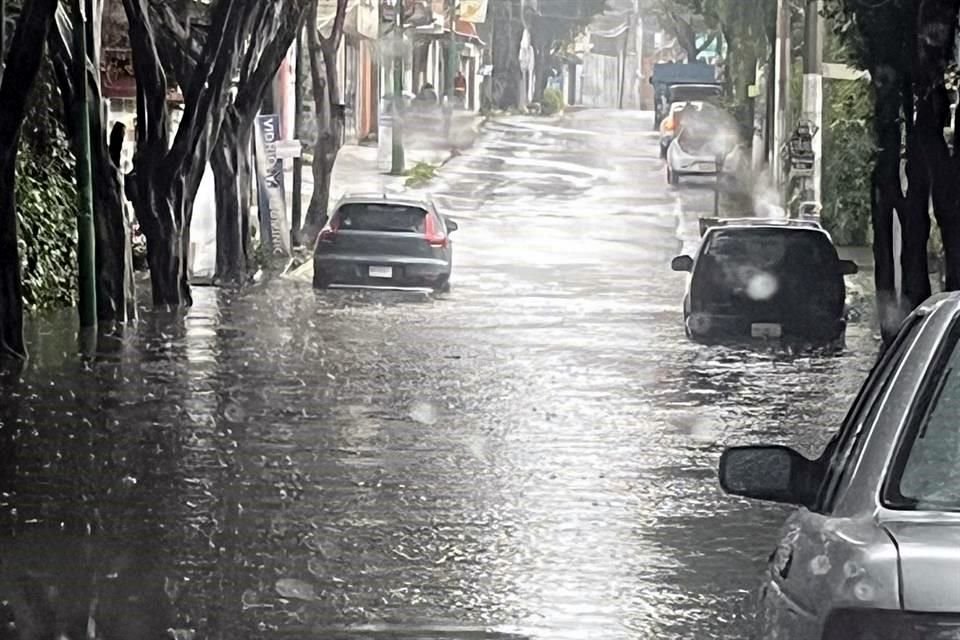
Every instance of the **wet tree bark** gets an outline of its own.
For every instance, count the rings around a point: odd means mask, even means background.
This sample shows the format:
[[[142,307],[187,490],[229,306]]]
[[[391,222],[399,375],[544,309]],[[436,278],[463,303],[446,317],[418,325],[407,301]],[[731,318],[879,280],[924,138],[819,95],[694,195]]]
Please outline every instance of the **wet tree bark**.
[[[504,110],[520,108],[520,88],[522,81],[522,72],[519,60],[520,49],[524,27],[521,18],[521,4],[515,0],[509,0],[508,2],[496,3],[490,7],[494,21],[493,72],[491,102],[498,108]]]
[[[147,240],[147,249],[154,303],[159,306],[178,306],[192,304],[187,267],[192,203],[209,159],[212,144],[218,137],[227,105],[233,72],[239,64],[258,18],[274,7],[268,3],[249,3],[242,0],[221,0],[212,6],[209,32],[184,92],[185,109],[173,145],[168,145],[168,120],[166,108],[167,78],[160,61],[155,15],[148,0],[124,0],[138,90],[137,151],[134,158],[133,194],[131,199]]]
[[[893,250],[893,216],[903,199],[900,183],[900,151],[901,131],[899,122],[900,102],[900,83],[874,83],[876,117],[874,125],[878,148],[876,162],[871,178],[871,208],[873,232],[873,249],[875,265],[875,284],[877,295],[877,307],[881,330],[885,342],[889,342],[896,334],[902,319],[901,305],[896,292]]]
[[[23,335],[23,307],[19,253],[17,243],[16,202],[14,188],[15,180],[16,152],[19,135],[12,138],[0,137],[0,209],[0,358],[11,356],[15,358],[26,358],[26,352]]]
[[[535,41],[533,44],[534,56],[534,84],[533,101],[538,103],[543,101],[544,95],[548,82],[548,78],[550,55],[549,44]]]
[[[898,210],[901,227],[902,248],[901,252],[902,294],[907,304],[912,308],[918,306],[931,295],[931,291],[927,248],[930,230],[929,210],[931,191],[931,182],[926,164],[923,159],[919,141],[920,135],[914,131],[908,131],[907,136],[907,154],[906,173],[909,185],[902,207]]]
[[[941,231],[946,269],[946,290],[960,290],[960,190],[957,186],[957,179],[960,174],[960,155],[955,145],[952,155],[942,133],[950,118],[949,97],[944,78],[947,66],[953,61],[960,4],[953,0],[922,0],[918,6],[914,66],[917,79],[915,91],[917,142],[931,184],[933,211]]]
[[[23,334],[23,306],[17,233],[16,198],[14,190],[17,152],[21,125],[23,120],[27,101],[41,64],[44,47],[57,5],[57,0],[28,0],[23,6],[0,83],[0,358],[12,357],[19,360],[27,357]]]
[[[100,68],[98,50],[96,46],[91,51],[91,57],[87,64],[88,115],[90,126],[91,157],[94,198],[96,253],[98,320],[102,322],[125,322],[128,318],[128,295],[133,293],[132,277],[127,271],[129,244],[127,240],[128,232],[124,212],[122,183],[119,173],[119,164],[111,157],[102,108],[103,103],[99,75],[88,71]],[[76,107],[76,90],[72,68],[75,63],[71,49],[72,33],[61,26],[51,32],[49,40],[55,74],[66,114]],[[65,120],[73,147],[78,150],[80,133],[74,129],[72,118]],[[98,2],[92,20],[100,22],[103,5]]]
[[[341,146],[345,123],[337,65],[337,53],[340,47],[347,10],[347,0],[337,0],[337,13],[329,37],[325,37],[315,28],[317,7],[312,6],[308,20],[308,45],[315,109],[318,124],[312,172],[314,180],[314,186],[301,239],[307,246],[311,246],[327,220],[329,204],[332,172]]]
[[[244,212],[249,210],[248,196],[250,188],[249,160],[244,161],[250,150],[251,127],[245,126],[240,130],[240,125],[231,117],[221,131],[220,138],[211,155],[211,162],[215,183],[217,208],[216,217],[217,250],[216,255],[216,284],[235,286],[242,284],[246,278],[246,252],[243,225]]]
[[[217,140],[210,153],[210,161],[215,183],[217,234],[216,282],[230,286],[244,283],[249,253],[249,218],[252,171],[250,144],[256,116],[262,105],[278,69],[298,32],[302,29],[310,5],[317,0],[291,0],[283,11],[275,11],[268,2],[260,5],[252,17],[252,39],[240,58],[239,79],[236,98],[226,109]],[[163,28],[160,33],[165,54],[172,62],[179,77],[192,79],[201,56],[199,44],[191,40],[187,30],[171,8],[160,3],[152,8]],[[195,174],[187,190],[190,196],[196,193],[201,175]]]

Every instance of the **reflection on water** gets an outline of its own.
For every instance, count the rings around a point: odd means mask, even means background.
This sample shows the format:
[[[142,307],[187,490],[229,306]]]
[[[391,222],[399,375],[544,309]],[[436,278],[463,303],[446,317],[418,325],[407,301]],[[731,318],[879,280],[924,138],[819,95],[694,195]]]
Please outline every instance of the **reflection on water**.
[[[241,295],[198,288],[195,307],[184,314],[148,313],[137,326],[100,341],[94,358],[75,357],[68,316],[32,334],[34,362],[0,387],[0,593],[30,639],[52,622],[80,638],[92,619],[103,639],[167,637],[167,628],[199,638],[309,637],[336,638],[740,638],[745,634],[750,599],[784,511],[722,496],[714,475],[719,453],[728,444],[764,441],[789,442],[813,453],[830,437],[877,347],[867,326],[854,325],[841,355],[700,347],[684,340],[678,311],[682,283],[663,274],[677,246],[674,225],[655,222],[664,212],[628,188],[657,161],[611,150],[610,136],[563,138],[564,154],[581,153],[610,186],[596,197],[621,214],[607,226],[609,239],[569,240],[569,220],[512,213],[496,195],[465,229],[450,297],[340,292],[316,295],[306,283],[277,282]],[[518,220],[554,252],[530,254],[503,241]],[[624,246],[620,227],[646,230],[637,247]],[[452,176],[480,161],[466,154],[447,169]],[[493,141],[519,142],[531,132],[503,131]],[[503,150],[503,177],[510,177],[509,149]],[[589,212],[590,193],[580,192],[580,207]]]

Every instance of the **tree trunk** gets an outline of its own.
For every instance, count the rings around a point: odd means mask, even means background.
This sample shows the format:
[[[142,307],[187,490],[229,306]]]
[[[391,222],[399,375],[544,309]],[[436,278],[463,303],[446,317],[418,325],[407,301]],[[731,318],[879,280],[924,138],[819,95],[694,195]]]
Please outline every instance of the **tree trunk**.
[[[99,76],[87,72],[88,112],[94,204],[94,223],[96,250],[97,314],[100,322],[126,321],[127,317],[127,290],[133,288],[127,272],[127,232],[118,162],[113,161],[108,143],[106,128],[101,109],[103,103]],[[77,98],[76,75],[73,71],[75,63],[71,47],[72,31],[53,30],[49,38],[53,66],[65,113],[73,113]],[[65,122],[75,155],[79,149],[81,132],[77,131],[72,118],[67,118]],[[94,42],[87,65],[88,69],[99,69],[97,49]],[[101,15],[92,16],[95,23],[100,23]]]
[[[252,130],[248,127],[243,130],[235,118],[230,118],[221,130],[219,139],[211,155],[211,164],[215,180],[216,198],[216,283],[240,286],[246,279],[246,255],[243,225],[245,194],[249,192],[249,170],[244,176],[244,166],[249,167],[249,160],[245,161],[243,157],[249,152],[249,143]]]
[[[871,178],[871,209],[873,233],[873,249],[875,265],[875,283],[880,326],[885,342],[889,342],[896,334],[903,318],[903,314],[896,290],[893,254],[893,214],[903,199],[900,184],[900,163],[901,129],[898,118],[900,110],[900,92],[898,82],[875,83],[875,130],[878,148],[874,169]]]
[[[136,175],[136,192],[133,199],[135,209],[147,242],[147,258],[151,281],[152,297],[155,306],[161,307],[190,306],[192,302],[188,281],[186,245],[189,235],[184,233],[183,204],[185,185],[176,186],[176,180],[157,177],[148,175]]]
[[[929,213],[931,182],[921,153],[918,133],[910,133],[907,137],[907,169],[908,190],[903,205],[899,211],[902,245],[901,259],[902,275],[902,295],[911,309],[918,306],[929,297],[931,293],[927,247],[931,227]]]
[[[26,357],[26,352],[23,333],[23,304],[20,269],[20,260],[17,241],[17,227],[15,190],[16,138],[12,147],[0,151],[0,359],[9,356],[20,359]]]
[[[314,188],[308,209],[302,239],[310,247],[327,221],[329,204],[332,172],[341,147],[345,123],[345,115],[342,108],[337,65],[337,54],[343,25],[342,17],[346,9],[346,0],[338,0],[338,18],[329,39],[322,37],[316,29],[308,29],[308,46],[315,103],[315,111],[318,122],[313,168]]]
[[[542,103],[548,82],[548,75],[549,71],[548,67],[550,57],[548,47],[541,45],[534,45],[534,85],[533,102]]]
[[[499,109],[506,110],[519,108],[520,104],[519,86],[522,80],[522,72],[519,61],[520,47],[524,28],[521,20],[513,18],[521,13],[520,4],[514,0],[490,6],[494,18],[493,49],[493,69],[491,101]]]
[[[20,128],[24,117],[27,101],[41,64],[44,46],[57,5],[57,0],[28,0],[23,6],[0,80],[0,358],[11,356],[18,359],[27,357],[23,334],[23,305],[18,244],[15,186],[16,159]]]
[[[93,165],[96,251],[98,319],[102,322],[123,322],[129,319],[127,294],[130,283],[127,270],[128,232],[124,210],[121,181],[117,168],[106,158],[95,152]]]

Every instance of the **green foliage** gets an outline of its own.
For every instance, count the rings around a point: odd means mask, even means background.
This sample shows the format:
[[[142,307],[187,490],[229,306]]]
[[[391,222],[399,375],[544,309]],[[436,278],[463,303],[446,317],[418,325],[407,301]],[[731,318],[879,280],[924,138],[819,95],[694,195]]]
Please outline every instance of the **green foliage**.
[[[823,193],[823,222],[838,244],[851,245],[869,245],[871,217],[870,186],[872,167],[875,154],[871,122],[873,107],[869,85],[863,82],[829,82],[825,86]]]
[[[565,104],[563,94],[557,88],[549,87],[544,92],[542,104],[542,111],[543,115],[554,115],[559,113],[564,110]]]
[[[76,192],[74,180],[74,162],[65,133],[61,127],[57,94],[49,74],[45,71],[39,77],[23,127],[17,160],[16,195],[18,205],[19,245],[25,307],[31,311],[74,305],[76,292]]]
[[[438,166],[426,162],[420,161],[407,172],[407,179],[404,184],[408,188],[418,188],[425,185],[435,178],[438,170]]]

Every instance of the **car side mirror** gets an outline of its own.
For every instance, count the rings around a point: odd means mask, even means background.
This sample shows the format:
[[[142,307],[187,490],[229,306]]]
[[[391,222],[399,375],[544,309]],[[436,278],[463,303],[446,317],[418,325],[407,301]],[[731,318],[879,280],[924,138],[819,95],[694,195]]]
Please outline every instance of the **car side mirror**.
[[[817,479],[816,464],[790,448],[779,446],[751,446],[729,448],[722,455],[719,468],[720,483],[725,493],[754,499],[795,505],[811,506],[816,498],[819,486]]]
[[[690,256],[683,255],[674,258],[671,263],[672,270],[678,272],[691,272],[693,268],[694,262]]]
[[[457,222],[451,219],[447,218],[446,220],[446,224],[448,232],[454,232],[458,230],[459,226]]]
[[[841,260],[840,265],[841,275],[848,276],[855,275],[859,273],[859,269],[858,265],[854,262],[849,260]]]

